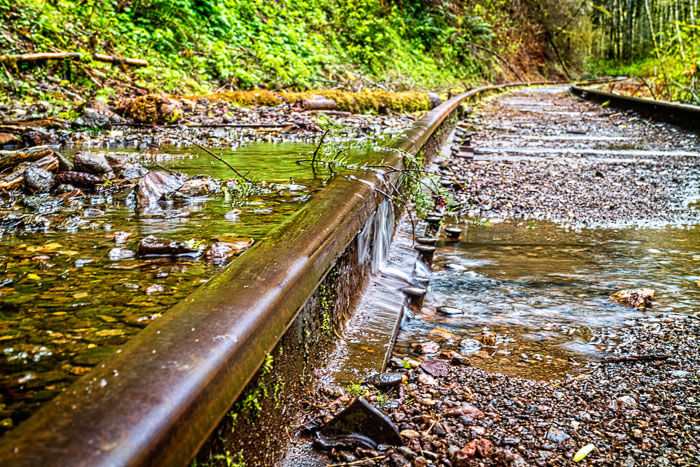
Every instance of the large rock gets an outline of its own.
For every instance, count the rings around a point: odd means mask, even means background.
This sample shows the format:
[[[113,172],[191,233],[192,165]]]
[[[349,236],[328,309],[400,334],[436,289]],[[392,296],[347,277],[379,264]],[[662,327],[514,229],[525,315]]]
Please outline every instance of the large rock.
[[[138,97],[130,101],[126,101],[120,104],[120,108],[123,109],[124,115],[131,118],[137,122],[155,124],[174,123],[178,121],[183,117],[182,104],[178,101],[160,95],[152,94]]]
[[[113,175],[111,167],[104,155],[90,152],[78,152],[75,156],[73,161],[74,169],[75,171],[88,173],[99,176],[103,175],[108,176]]]
[[[142,177],[137,184],[137,189],[136,193],[138,206],[145,207],[155,204],[165,195],[178,190],[184,183],[183,179],[178,176],[169,174],[162,172],[151,172]]]
[[[54,175],[48,170],[30,166],[24,172],[24,188],[31,193],[44,193],[50,191],[53,184]]]
[[[438,106],[442,103],[442,101],[438,94],[432,92],[428,92],[427,95],[430,101],[431,107],[432,108],[434,108]]]

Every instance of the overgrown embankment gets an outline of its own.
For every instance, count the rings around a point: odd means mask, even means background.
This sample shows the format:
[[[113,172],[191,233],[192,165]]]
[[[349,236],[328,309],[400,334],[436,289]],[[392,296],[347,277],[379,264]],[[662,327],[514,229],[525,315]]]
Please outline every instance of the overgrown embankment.
[[[457,84],[538,77],[554,73],[545,63],[554,61],[528,2],[515,3],[504,0],[477,1],[473,0],[388,2],[384,0],[283,0],[272,2],[260,0],[118,0],[107,2],[63,0],[48,2],[40,0],[0,0],[0,13],[4,19],[0,29],[0,86],[4,99],[21,97],[30,100],[78,100],[88,94],[139,93],[145,90],[174,93],[200,94],[215,91],[256,88],[283,89],[333,88],[438,89]],[[83,52],[83,58],[26,62],[14,60],[10,55],[42,52]],[[92,60],[95,53],[146,60],[149,65],[138,67]]]

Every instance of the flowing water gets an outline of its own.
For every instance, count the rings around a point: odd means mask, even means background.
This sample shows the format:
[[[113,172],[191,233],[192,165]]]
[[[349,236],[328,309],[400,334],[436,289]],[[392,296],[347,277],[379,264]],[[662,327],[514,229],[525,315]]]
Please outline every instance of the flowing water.
[[[147,259],[135,257],[120,260],[110,259],[109,252],[115,247],[114,232],[124,232],[131,235],[123,247],[136,251],[140,239],[150,234],[180,241],[192,240],[209,244],[217,240],[233,241],[250,238],[262,242],[329,179],[329,172],[317,169],[315,177],[308,164],[300,165],[295,162],[311,154],[316,145],[305,143],[252,143],[221,154],[225,159],[250,177],[267,183],[263,190],[236,204],[219,194],[175,203],[167,202],[146,211],[135,210],[107,195],[51,210],[52,199],[42,200],[39,209],[48,209],[45,216],[62,218],[46,232],[4,236],[0,245],[0,267],[3,273],[0,283],[0,426],[6,431],[30,415],[43,402],[53,397],[178,301],[210,278],[230,260],[212,264],[203,257],[198,260]],[[224,179],[232,177],[230,170],[214,159],[186,148],[162,147],[163,154],[144,155],[143,165],[157,165],[192,176],[201,174]],[[352,151],[352,158],[362,157],[363,149]],[[225,215],[234,209],[241,210],[239,215]],[[10,209],[0,212],[4,217]]]
[[[460,225],[465,232],[459,242],[440,241],[435,255],[430,288],[423,310],[409,312],[403,322],[395,350],[398,354],[413,356],[411,344],[428,340],[440,343],[443,349],[452,349],[467,354],[474,365],[496,372],[538,379],[558,378],[572,373],[587,360],[599,357],[606,348],[591,338],[591,331],[618,331],[633,319],[644,315],[652,321],[663,313],[695,313],[700,307],[700,227],[653,229],[601,229],[576,231],[541,222],[507,221],[492,225]],[[618,289],[649,287],[658,292],[652,308],[642,311],[616,304],[609,297]],[[436,309],[442,306],[453,307],[461,311],[456,315],[443,315]]]

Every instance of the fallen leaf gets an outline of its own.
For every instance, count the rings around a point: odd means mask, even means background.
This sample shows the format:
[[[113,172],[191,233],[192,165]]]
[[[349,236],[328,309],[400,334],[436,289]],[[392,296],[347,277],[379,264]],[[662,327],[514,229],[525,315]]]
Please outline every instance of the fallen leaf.
[[[583,447],[577,451],[573,458],[573,462],[579,462],[584,459],[587,455],[595,449],[595,445],[593,444],[588,444]]]

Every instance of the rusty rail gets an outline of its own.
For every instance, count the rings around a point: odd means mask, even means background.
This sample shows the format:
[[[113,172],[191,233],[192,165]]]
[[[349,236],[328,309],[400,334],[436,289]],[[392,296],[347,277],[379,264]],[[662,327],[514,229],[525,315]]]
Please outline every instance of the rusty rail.
[[[570,88],[572,93],[577,96],[600,103],[607,103],[611,106],[622,109],[636,111],[644,116],[660,121],[671,123],[693,131],[700,131],[700,106],[684,104],[629,96],[601,91],[596,89],[585,88],[578,85],[575,85]]]
[[[366,182],[377,182],[377,175],[369,172],[360,179],[336,178],[276,232],[271,239],[257,244],[212,279],[176,305],[91,371],[21,424],[0,441],[0,464],[16,466],[33,465],[111,466],[116,465],[187,465],[256,372],[325,275],[375,211],[381,198]],[[402,167],[401,150],[415,155],[445,119],[464,101],[479,94],[508,87],[548,83],[514,83],[475,89],[449,100],[426,114],[393,147],[399,151],[386,151],[375,155],[389,165]]]

